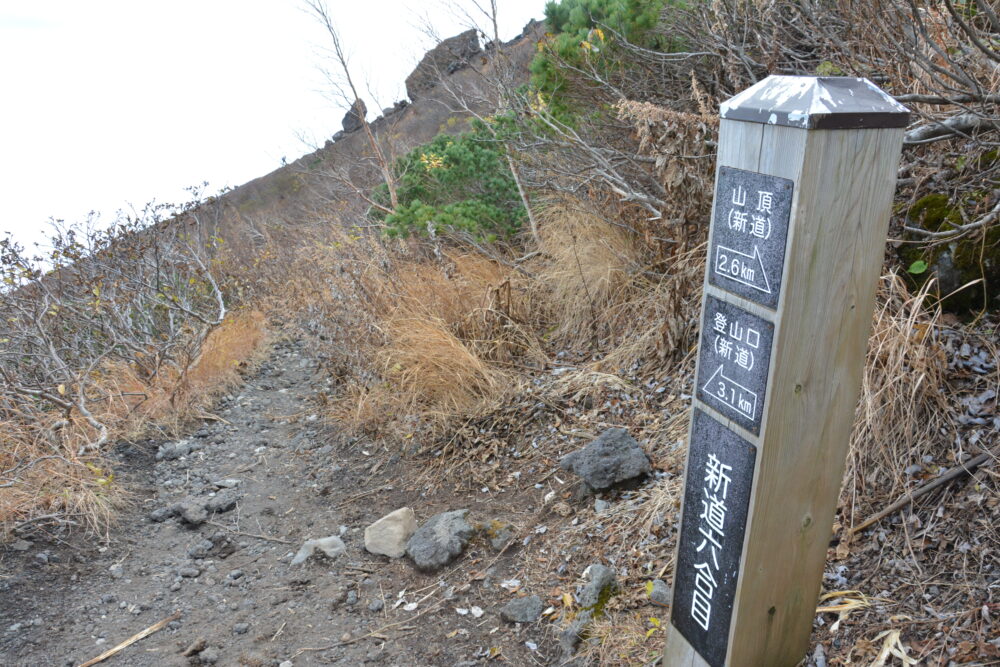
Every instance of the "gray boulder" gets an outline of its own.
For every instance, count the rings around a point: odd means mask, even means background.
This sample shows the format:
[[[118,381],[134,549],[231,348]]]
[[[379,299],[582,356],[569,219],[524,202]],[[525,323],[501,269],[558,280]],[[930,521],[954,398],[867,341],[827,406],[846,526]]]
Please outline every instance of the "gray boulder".
[[[582,477],[587,490],[592,492],[607,489],[613,486],[639,479],[652,471],[650,460],[634,438],[625,429],[613,428],[605,431],[596,439],[582,449],[564,456],[560,463],[561,468]]]
[[[466,520],[469,511],[464,509],[437,514],[430,519],[414,533],[407,543],[406,553],[413,561],[417,568],[426,571],[435,571],[450,563],[461,554],[474,532],[473,528]]]
[[[351,108],[342,120],[343,132],[348,133],[353,132],[363,127],[363,122],[366,117],[367,109],[364,101],[357,98]]]
[[[473,57],[481,53],[477,30],[471,29],[458,35],[444,40],[433,49],[426,53],[412,73],[405,80],[407,95],[411,101],[415,101],[438,84],[442,78],[466,66]]]
[[[509,622],[524,623],[531,623],[537,621],[540,617],[544,609],[544,604],[540,597],[536,595],[532,596],[517,598],[507,603],[500,612],[501,618]]]

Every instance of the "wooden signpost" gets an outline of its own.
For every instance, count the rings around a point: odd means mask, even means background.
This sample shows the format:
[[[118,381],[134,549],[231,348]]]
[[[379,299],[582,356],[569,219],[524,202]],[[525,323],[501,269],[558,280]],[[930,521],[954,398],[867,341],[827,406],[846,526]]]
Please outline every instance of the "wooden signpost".
[[[681,524],[676,560],[671,618],[664,664],[669,667],[778,667],[796,665],[805,655],[816,606],[860,386],[902,142],[910,112],[867,80],[855,78],[771,76],[722,104],[719,150]]]

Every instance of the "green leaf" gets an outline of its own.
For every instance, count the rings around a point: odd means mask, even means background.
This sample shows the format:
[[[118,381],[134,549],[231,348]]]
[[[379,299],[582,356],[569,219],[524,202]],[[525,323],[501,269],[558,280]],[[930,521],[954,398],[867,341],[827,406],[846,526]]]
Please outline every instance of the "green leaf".
[[[918,275],[923,274],[928,268],[928,264],[923,260],[916,260],[911,264],[907,270],[910,274]]]

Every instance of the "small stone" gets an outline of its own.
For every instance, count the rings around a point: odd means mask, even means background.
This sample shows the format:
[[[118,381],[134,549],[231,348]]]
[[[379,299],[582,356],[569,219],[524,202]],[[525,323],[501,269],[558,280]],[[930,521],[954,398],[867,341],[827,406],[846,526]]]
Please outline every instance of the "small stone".
[[[652,588],[650,589],[649,596],[651,602],[656,605],[665,607],[670,605],[671,601],[671,589],[666,583],[656,578],[652,583]]]
[[[233,633],[242,635],[247,633],[250,627],[248,623],[239,623],[233,626]]]
[[[499,551],[506,547],[509,542],[516,537],[516,530],[513,525],[494,519],[486,530],[486,534],[493,549]]]
[[[207,511],[215,513],[227,512],[235,507],[241,495],[231,489],[226,489],[207,501],[206,506]]]
[[[419,570],[434,571],[448,564],[461,554],[474,532],[473,528],[466,520],[469,511],[464,509],[435,515],[415,532],[408,542],[406,552]]]
[[[279,663],[278,667],[294,667],[294,663],[290,660],[286,660]]]
[[[122,578],[124,574],[123,570],[123,566],[117,563],[110,566],[109,571],[110,574],[113,579],[118,579]]]
[[[572,623],[564,630],[559,635],[559,643],[561,654],[558,664],[572,664],[571,661],[585,629],[592,619],[592,612],[589,610],[584,610],[578,614]]]
[[[236,580],[244,576],[243,570],[238,569],[233,570],[227,575],[229,579]]]
[[[154,522],[159,523],[167,520],[175,515],[176,511],[175,507],[164,507],[153,510],[149,515],[149,519]]]
[[[413,510],[408,507],[403,507],[384,516],[366,528],[364,532],[365,549],[374,554],[385,555],[391,558],[399,558],[405,555],[407,543],[411,537],[416,532],[417,524]]]
[[[215,547],[214,543],[210,540],[206,539],[199,542],[188,550],[188,553],[191,558],[198,559],[206,558]]]
[[[27,551],[32,545],[32,543],[26,540],[22,539],[16,539],[10,546],[10,548],[16,551]]]
[[[584,574],[588,578],[588,582],[579,595],[580,606],[584,609],[592,609],[602,602],[606,601],[608,593],[616,587],[616,574],[612,569],[600,564],[593,564],[587,568]]]
[[[215,664],[219,659],[219,653],[217,649],[213,648],[208,648],[202,651],[198,656],[198,658],[202,664]]]
[[[306,541],[290,563],[290,565],[297,565],[305,562],[305,560],[314,554],[317,549],[321,550],[327,557],[332,559],[338,557],[346,552],[346,546],[340,538],[336,536],[329,536],[325,538]]]
[[[186,440],[171,444],[166,444],[160,447],[156,456],[156,460],[175,460],[188,455],[191,451],[191,446]]]
[[[208,519],[208,513],[203,503],[193,498],[189,498],[179,504],[176,509],[178,514],[184,521],[192,525],[199,525]]]
[[[540,597],[536,595],[518,598],[512,600],[505,605],[501,611],[501,618],[509,622],[524,623],[531,623],[537,621],[540,617],[544,608],[544,604]]]
[[[207,640],[203,637],[198,637],[180,654],[184,657],[190,657],[201,652],[207,648]]]
[[[368,606],[369,611],[377,612],[381,611],[384,607],[384,601],[381,599],[374,599]]]
[[[816,647],[812,655],[812,660],[814,667],[827,667],[827,661],[824,647],[822,643],[817,643]]]
[[[217,480],[213,483],[216,487],[221,488],[235,488],[241,484],[241,480],[233,478]]]
[[[188,578],[194,578],[198,577],[201,573],[200,569],[196,567],[192,566],[186,566],[178,569],[178,573],[181,577]]]
[[[594,511],[599,514],[605,512],[610,508],[610,504],[608,501],[601,499],[595,499],[594,506]]]
[[[346,605],[351,606],[356,605],[358,601],[358,595],[356,591],[352,590],[347,592],[346,601]]]
[[[341,642],[345,643],[350,641],[352,638],[351,634],[349,632],[345,632],[340,638]]]

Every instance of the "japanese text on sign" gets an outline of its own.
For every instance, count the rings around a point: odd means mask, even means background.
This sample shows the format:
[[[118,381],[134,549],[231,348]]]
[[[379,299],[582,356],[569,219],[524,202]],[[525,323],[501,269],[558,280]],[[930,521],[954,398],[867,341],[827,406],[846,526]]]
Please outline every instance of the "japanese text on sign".
[[[702,510],[699,516],[699,529],[702,539],[696,550],[701,556],[701,562],[695,563],[695,587],[690,610],[691,616],[705,631],[709,629],[714,591],[718,586],[717,576],[720,566],[719,555],[723,548],[722,543],[725,537],[726,500],[731,479],[728,474],[732,467],[723,463],[713,452],[705,464],[702,506]]]
[[[716,667],[724,664],[745,531],[756,453],[753,445],[696,407],[693,414],[688,470],[685,484],[683,512],[675,581],[676,591],[671,617],[673,623],[711,666]]]
[[[773,331],[772,324],[736,306],[710,296],[706,300],[699,363],[697,394],[699,399],[755,433],[759,433],[762,405],[765,392]]]
[[[709,274],[710,283],[766,306],[775,307],[778,300],[783,269],[785,245],[791,206],[792,184],[791,180],[728,167],[720,167],[716,192]]]

